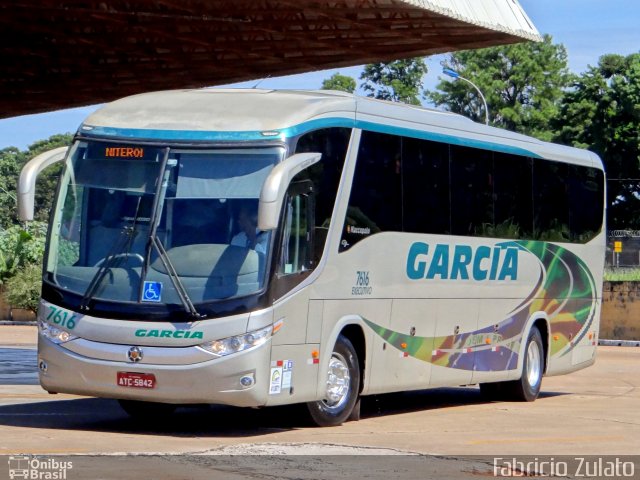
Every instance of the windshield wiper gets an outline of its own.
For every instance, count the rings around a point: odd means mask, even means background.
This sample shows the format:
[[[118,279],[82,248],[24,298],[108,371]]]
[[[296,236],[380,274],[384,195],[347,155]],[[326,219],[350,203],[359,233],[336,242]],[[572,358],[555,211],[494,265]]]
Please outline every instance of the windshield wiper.
[[[174,167],[178,164],[176,160],[168,160],[170,149],[166,147],[160,170],[159,181],[157,185],[152,208],[149,238],[145,250],[145,257],[141,272],[138,301],[141,302],[144,297],[144,285],[151,258],[152,246],[156,250],[163,265],[187,313],[196,318],[202,317],[197,311],[175,269],[164,247],[157,236],[157,230],[161,217],[170,175],[170,171],[167,167]]]
[[[113,244],[87,288],[81,300],[80,310],[89,310],[89,303],[106,277],[107,273],[113,268],[119,267],[124,259],[126,262],[135,237],[137,233],[137,224],[141,199],[140,197],[137,204],[135,214],[131,225],[126,225],[120,232],[119,241]]]
[[[161,261],[170,279],[171,279],[175,289],[186,311],[192,316],[198,318],[202,317],[196,309],[189,296],[164,247],[155,234],[150,240],[158,253]]]
[[[125,257],[120,253],[116,253],[123,249],[127,243],[131,244],[136,229],[126,225],[121,231],[119,242],[114,243],[109,252],[102,262],[98,270],[89,284],[80,302],[80,310],[89,310],[89,303],[102,283],[107,274],[112,268],[119,267]]]

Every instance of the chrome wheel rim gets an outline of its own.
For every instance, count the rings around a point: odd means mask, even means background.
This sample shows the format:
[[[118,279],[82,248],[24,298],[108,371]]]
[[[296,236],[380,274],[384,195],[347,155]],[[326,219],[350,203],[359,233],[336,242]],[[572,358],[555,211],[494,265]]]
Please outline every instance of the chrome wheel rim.
[[[527,364],[526,373],[528,382],[531,387],[535,388],[540,381],[541,377],[541,354],[539,346],[536,342],[530,342],[527,351]]]
[[[348,364],[344,356],[334,351],[329,363],[328,373],[326,385],[326,397],[323,401],[326,408],[330,410],[339,410],[347,401],[349,397],[350,381],[350,376]]]

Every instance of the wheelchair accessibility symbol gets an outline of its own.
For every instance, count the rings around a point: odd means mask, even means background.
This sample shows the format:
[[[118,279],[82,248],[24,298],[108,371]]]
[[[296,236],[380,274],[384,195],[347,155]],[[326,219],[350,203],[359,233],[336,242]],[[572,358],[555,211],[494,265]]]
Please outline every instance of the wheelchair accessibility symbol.
[[[162,282],[145,281],[143,289],[143,296],[142,300],[149,302],[161,302]]]

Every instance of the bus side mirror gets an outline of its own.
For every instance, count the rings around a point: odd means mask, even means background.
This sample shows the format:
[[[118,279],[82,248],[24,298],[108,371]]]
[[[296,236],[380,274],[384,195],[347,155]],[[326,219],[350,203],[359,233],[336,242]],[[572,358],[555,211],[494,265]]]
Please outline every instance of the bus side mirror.
[[[19,218],[23,221],[28,221],[33,220],[34,213],[35,193],[35,186],[37,177],[42,170],[55,163],[64,160],[69,147],[60,147],[38,155],[31,160],[22,168],[18,183],[18,212]]]
[[[277,228],[284,198],[289,184],[296,174],[316,163],[321,159],[321,153],[312,152],[296,154],[286,159],[275,167],[266,179],[261,190],[258,212],[258,229],[264,231],[273,230]]]

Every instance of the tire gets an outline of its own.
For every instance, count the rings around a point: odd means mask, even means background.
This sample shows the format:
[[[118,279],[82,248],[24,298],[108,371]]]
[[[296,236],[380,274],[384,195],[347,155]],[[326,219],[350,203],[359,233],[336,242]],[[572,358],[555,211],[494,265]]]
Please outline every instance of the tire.
[[[537,398],[540,392],[545,360],[544,357],[544,347],[541,334],[537,327],[533,327],[528,336],[523,363],[523,369],[521,379],[514,381],[505,383],[505,389],[509,398],[518,401],[523,401],[532,402]]]
[[[504,398],[503,383],[507,382],[496,382],[494,383],[486,383],[480,384],[480,392],[483,399],[489,401],[501,400]]]
[[[161,403],[130,400],[118,400],[121,407],[130,417],[140,420],[150,420],[154,419],[157,420],[163,416],[172,414],[176,410],[176,405]]]
[[[358,400],[360,381],[360,372],[357,354],[351,342],[341,334],[337,340],[332,353],[327,374],[325,396],[322,400],[306,403],[312,421],[318,426],[324,427],[340,425],[350,417]]]
[[[487,400],[511,400],[533,402],[538,396],[540,391],[542,378],[544,370],[544,358],[545,352],[541,334],[537,327],[533,327],[529,333],[525,350],[522,375],[519,380],[504,382],[500,382],[480,384],[480,391],[483,398]]]

